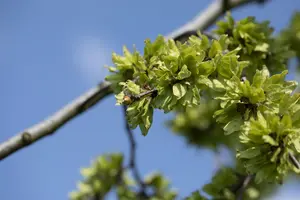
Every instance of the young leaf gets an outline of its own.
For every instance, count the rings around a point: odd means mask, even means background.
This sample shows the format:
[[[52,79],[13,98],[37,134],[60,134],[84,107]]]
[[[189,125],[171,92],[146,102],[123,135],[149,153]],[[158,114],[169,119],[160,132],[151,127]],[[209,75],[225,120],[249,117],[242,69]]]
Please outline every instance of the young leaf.
[[[176,83],[177,84],[173,85],[173,94],[179,99],[183,97],[186,93],[186,88],[187,90],[186,86],[182,85],[184,84]]]

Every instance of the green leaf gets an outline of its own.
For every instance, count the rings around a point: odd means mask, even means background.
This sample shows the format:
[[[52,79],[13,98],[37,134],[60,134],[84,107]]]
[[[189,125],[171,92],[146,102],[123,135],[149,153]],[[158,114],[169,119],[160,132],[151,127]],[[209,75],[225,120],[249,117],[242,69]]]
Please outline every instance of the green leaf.
[[[263,44],[256,45],[254,50],[256,51],[267,52],[268,52],[269,46],[269,44],[265,43],[261,43]]]
[[[267,135],[263,135],[262,137],[264,141],[264,142],[268,143],[273,146],[278,146],[279,145],[277,141],[274,140],[271,136]]]
[[[249,159],[259,156],[261,153],[261,149],[256,147],[253,147],[249,148],[246,150],[239,152],[237,155],[238,158],[244,158]]]
[[[280,154],[280,153],[282,149],[280,148],[281,147],[277,148],[275,152],[273,154],[271,158],[271,162],[276,162],[277,159],[279,154]]]
[[[186,86],[179,83],[175,83],[177,84],[173,85],[173,93],[177,98],[178,99],[182,98],[186,93],[186,88],[187,90]]]
[[[210,48],[208,56],[211,58],[214,58],[215,57],[217,53],[222,52],[222,47],[218,41],[214,40],[212,43],[211,48]]]
[[[116,105],[122,105],[123,104],[125,95],[123,91],[119,93],[120,94],[115,95],[116,101],[117,99]]]
[[[212,88],[217,91],[221,91],[225,90],[224,84],[219,81],[220,80],[214,79],[213,78],[212,84],[213,84]]]
[[[267,68],[262,69],[264,70],[256,70],[256,72],[253,78],[253,81],[252,86],[257,87],[262,87],[264,83],[269,76],[269,72]]]
[[[213,85],[212,81],[208,78],[204,76],[200,76],[198,80],[198,84],[202,84],[208,86],[206,87],[212,88],[213,86]]]
[[[147,110],[146,108],[144,109],[148,111],[145,113],[144,114],[142,118],[143,122],[139,126],[143,135],[145,136],[147,135],[150,128],[152,124],[153,118],[153,108],[148,105],[145,106],[147,106]]]
[[[218,73],[222,76],[227,79],[229,79],[236,73],[238,66],[237,57],[234,55],[230,55],[232,56],[225,55],[227,56],[220,57],[216,64],[217,66]]]
[[[213,61],[204,61],[206,62],[201,62],[198,68],[200,76],[201,75],[203,75],[208,76],[214,72],[216,68],[214,65]]]
[[[297,152],[300,153],[300,138],[295,139],[293,140],[293,144]]]
[[[292,128],[292,120],[290,115],[284,115],[281,120],[281,123],[284,128],[285,129]]]
[[[179,73],[178,74],[177,78],[178,80],[182,80],[191,76],[191,73],[188,69],[186,65],[184,65],[181,69]]]
[[[140,93],[140,89],[141,90],[139,85],[136,84],[132,81],[128,81],[127,83],[127,87],[129,91],[136,95]]]
[[[242,124],[242,120],[238,118],[233,120],[232,120],[227,123],[224,127],[225,135],[229,135],[237,131],[239,131]]]

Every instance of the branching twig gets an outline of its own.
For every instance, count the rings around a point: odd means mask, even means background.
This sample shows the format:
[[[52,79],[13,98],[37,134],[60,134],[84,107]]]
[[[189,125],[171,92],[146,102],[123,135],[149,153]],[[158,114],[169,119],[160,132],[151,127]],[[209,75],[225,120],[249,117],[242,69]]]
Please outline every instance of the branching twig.
[[[210,5],[207,9],[201,12],[192,20],[178,29],[166,36],[167,40],[173,38],[174,40],[185,41],[190,35],[194,35],[199,31],[203,31],[207,29],[216,22],[219,17],[222,16],[223,12],[223,2],[221,1],[216,0],[215,2]],[[268,0],[228,0],[228,10],[243,6],[252,3],[261,3],[266,1]]]
[[[110,83],[104,82],[76,99],[68,105],[60,110],[56,113],[47,119],[24,131],[14,136],[8,140],[0,144],[0,160],[1,160],[12,154],[17,151],[41,139],[42,138],[51,134],[68,122],[86,110],[90,108],[97,103],[104,97],[112,93],[110,86]],[[166,36],[166,39],[183,40],[189,36],[197,33],[198,30],[203,31],[210,27],[223,13],[222,10],[222,1],[216,1],[213,3],[209,7],[190,22]],[[230,9],[250,3],[255,2],[263,2],[266,0],[230,0],[229,7]]]
[[[128,168],[132,169],[133,175],[136,181],[141,188],[141,193],[144,197],[146,195],[145,186],[145,184],[142,178],[141,177],[136,164],[136,143],[133,134],[132,130],[131,130],[127,121],[126,114],[127,106],[124,105],[123,108],[124,117],[126,133],[129,140],[130,146],[130,151],[129,164]]]

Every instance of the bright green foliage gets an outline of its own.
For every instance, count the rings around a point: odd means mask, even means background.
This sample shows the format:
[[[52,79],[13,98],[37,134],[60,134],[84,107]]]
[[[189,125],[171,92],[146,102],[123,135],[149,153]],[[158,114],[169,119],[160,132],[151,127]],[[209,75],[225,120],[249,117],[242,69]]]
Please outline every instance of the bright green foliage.
[[[138,54],[139,53],[135,52],[134,56],[130,53],[126,47],[123,47],[123,52],[126,57],[124,57],[120,56],[115,53],[112,54],[112,60],[115,64],[116,67],[108,67],[109,71],[113,73],[114,74],[109,75],[105,78],[106,80],[111,82],[112,86],[111,86],[115,92],[119,92],[123,89],[122,88],[119,84],[119,83],[127,80],[132,79],[133,75],[133,69],[132,65]]]
[[[265,106],[258,102],[253,104],[249,102],[261,97],[261,102],[265,97],[270,98],[270,102],[264,102],[271,109],[278,109],[278,101],[273,101],[280,96],[276,93],[284,88],[274,79],[283,80],[288,71],[284,71],[280,74],[272,77],[274,84],[264,86],[265,89],[261,88],[263,84],[263,79],[256,69],[262,69],[261,73],[269,74],[268,70],[273,74],[286,68],[285,64],[292,55],[292,51],[288,50],[289,45],[284,45],[278,39],[271,36],[272,31],[267,22],[259,23],[252,17],[247,18],[237,22],[235,22],[229,13],[226,18],[226,21],[221,21],[217,23],[218,28],[214,32],[220,35],[225,34],[229,35],[226,41],[229,50],[238,50],[239,60],[249,61],[249,66],[244,68],[243,75],[250,81],[242,81],[246,84],[241,84],[240,77],[233,78],[229,81],[220,79],[205,80],[207,86],[213,90],[218,91],[222,91],[227,90],[225,94],[221,92],[218,98],[222,100],[222,110],[217,106],[208,106],[215,104],[215,100],[209,100],[216,97],[210,95],[197,109],[191,108],[183,112],[178,112],[175,119],[172,122],[172,130],[178,134],[186,137],[188,142],[194,144],[207,147],[212,146],[214,147],[219,144],[224,144],[228,147],[233,147],[227,143],[233,140],[225,138],[217,132],[219,125],[207,115],[214,115],[219,123],[226,124],[225,133],[228,134],[239,130],[245,119],[249,119],[256,112],[258,105]],[[231,71],[227,66],[236,65],[232,62],[222,63],[221,68],[218,72],[228,79],[232,76],[225,74]],[[287,82],[291,87],[288,92],[294,89],[294,82]],[[213,73],[211,77],[216,77],[217,73]],[[297,21],[294,16],[294,25]],[[205,129],[202,127],[214,127]],[[257,81],[258,83],[250,84]],[[265,51],[262,47],[266,47]],[[201,97],[203,100],[203,92]]]
[[[266,180],[272,182],[277,181],[282,182],[282,178],[286,175],[289,169],[295,170],[295,172],[300,172],[297,168],[289,162],[289,153],[296,154],[300,153],[299,133],[300,129],[293,126],[294,122],[291,115],[287,112],[282,115],[275,115],[277,114],[266,112],[264,115],[258,111],[257,119],[251,118],[252,119],[244,124],[242,134],[241,136],[240,134],[241,142],[246,144],[243,150],[238,153],[237,157],[244,161],[246,170],[250,173],[256,173],[256,180],[259,182]],[[297,94],[297,101],[300,96]],[[294,111],[292,107],[290,111]]]
[[[186,44],[176,43],[173,40],[165,41],[161,35],[152,43],[148,40],[145,41],[144,57],[140,55],[135,51],[135,59],[132,59],[132,55],[125,51],[124,56],[119,56],[119,60],[130,60],[133,73],[132,80],[127,80],[119,83],[119,87],[122,87],[122,91],[116,90],[117,104],[128,104],[128,122],[132,128],[139,126],[145,136],[151,126],[153,109],[155,108],[163,110],[167,112],[174,110],[185,110],[186,108],[195,106],[200,104],[200,91],[210,83],[209,76],[216,72],[225,78],[228,78],[234,75],[239,77],[248,62],[238,61],[236,53],[238,49],[225,53],[226,46],[226,36],[221,36],[219,40],[209,41],[207,37],[199,34],[200,38],[193,35]],[[124,63],[115,61],[116,69],[124,67]],[[114,76],[124,77],[121,69]],[[126,70],[131,67],[126,66]]]
[[[297,86],[296,82],[284,80],[287,71],[282,72],[281,74],[277,74],[269,77],[269,71],[265,68],[261,70],[257,70],[253,78],[252,83],[247,80],[242,81],[237,77],[232,77],[231,79],[224,82],[223,87],[226,91],[224,95],[215,97],[216,99],[220,99],[221,101],[220,105],[222,109],[215,112],[214,116],[216,117],[217,122],[225,124],[224,128],[225,134],[230,134],[240,130],[241,125],[251,117],[256,117],[258,111],[264,112],[267,111],[278,113],[279,109],[279,103],[285,94],[290,94]]]
[[[145,184],[152,190],[152,194],[150,194],[151,198],[148,199],[151,200],[173,200],[177,197],[177,193],[176,191],[171,189],[169,185],[169,181],[163,177],[160,173],[156,172],[149,175],[145,178]]]
[[[259,23],[252,16],[236,22],[229,13],[224,21],[218,22],[215,32],[219,38],[209,40],[206,35],[191,36],[186,42],[182,43],[171,40],[166,41],[161,35],[155,41],[145,40],[144,55],[135,50],[131,53],[127,48],[123,46],[123,55],[112,54],[112,59],[115,66],[108,69],[113,73],[105,78],[111,82],[118,105],[126,105],[127,109],[126,115],[129,126],[132,130],[139,126],[143,135],[147,135],[153,120],[153,113],[155,109],[161,110],[167,113],[172,111],[178,114],[168,124],[176,134],[186,138],[187,142],[196,146],[216,149],[221,145],[225,145],[237,159],[237,169],[229,168],[222,168],[216,173],[211,182],[203,187],[203,191],[214,200],[235,200],[242,191],[244,200],[259,200],[276,187],[267,183],[282,183],[289,172],[300,172],[300,168],[292,158],[300,155],[300,94],[295,92],[297,82],[284,80],[288,73],[286,65],[288,61],[294,54],[300,57],[300,14],[296,13],[289,27],[277,37],[272,36],[273,31],[268,22]],[[124,166],[122,154],[105,154],[94,161],[90,167],[82,169],[83,181],[78,184],[78,190],[70,194],[71,200],[103,199],[110,191],[115,190],[118,199],[123,200],[139,199],[144,200],[173,200],[178,199],[177,192],[171,189],[167,180],[160,173],[154,173],[142,180],[134,180],[126,174],[133,166]],[[186,200],[208,200],[198,191],[191,194]],[[256,177],[251,179],[244,189],[243,182],[250,177]]]
[[[104,198],[105,196],[112,188],[115,185],[121,180],[123,175],[122,170],[123,156],[120,154],[114,154],[110,155],[105,155],[101,156],[96,160],[92,163],[91,167],[81,169],[81,173],[85,179],[77,184],[78,190],[71,193],[70,195],[70,199],[75,200],[84,200],[95,197]]]
[[[119,184],[117,187],[117,195],[119,200],[132,200],[136,199],[147,200],[175,200],[177,196],[177,192],[176,191],[171,189],[169,183],[169,181],[163,177],[160,173],[152,173],[146,177],[144,181],[146,189],[146,194],[142,194],[137,191],[139,190],[133,187],[128,187],[128,185],[124,184]]]
[[[104,199],[107,194],[114,189],[116,190],[116,193],[119,200],[132,200],[136,199],[147,200],[175,200],[177,196],[177,192],[171,189],[168,180],[163,177],[160,173],[153,173],[146,177],[144,181],[146,194],[142,194],[139,190],[138,185],[132,178],[127,175],[128,169],[123,166],[123,156],[118,153],[113,154],[106,154],[99,157],[94,161],[90,167],[84,168],[81,171],[81,173],[84,178],[84,180],[78,183],[77,191],[70,192],[70,200]],[[147,191],[151,190],[151,192]]]
[[[271,36],[273,30],[268,26],[268,22],[258,23],[252,16],[235,23],[229,13],[226,22],[219,22],[216,32],[220,37],[211,41],[204,35],[191,36],[186,43],[175,42],[171,40],[166,41],[161,35],[153,43],[146,39],[143,57],[135,50],[132,55],[125,48],[123,56],[113,55],[113,60],[116,67],[114,76],[125,77],[124,71],[131,70],[132,77],[125,79],[120,79],[115,91],[118,105],[127,105],[127,119],[131,128],[139,127],[145,136],[151,127],[154,109],[160,109],[166,112],[175,111],[180,113],[171,124],[174,130],[185,136],[190,143],[216,148],[220,144],[238,148],[237,158],[242,162],[247,172],[256,175],[256,181],[277,181],[281,182],[285,175],[291,170],[297,171],[289,159],[290,154],[298,154],[300,137],[298,127],[298,95],[291,96],[297,85],[295,81],[285,81],[285,77],[288,72],[285,68],[290,50],[283,48],[280,52],[274,43],[278,42]],[[248,155],[254,148],[256,153]],[[204,131],[210,132],[205,136]],[[227,135],[231,136],[224,140]],[[272,125],[275,121],[277,125]],[[224,133],[222,137],[222,128]]]
[[[270,27],[268,20],[260,23],[256,21],[254,17],[248,17],[239,21],[235,22],[229,12],[226,17],[226,21],[219,21],[217,24],[218,28],[214,32],[220,35],[227,34],[229,39],[228,46],[228,50],[232,50],[240,47],[241,49],[238,54],[240,56],[240,60],[245,60],[250,61],[250,66],[246,69],[244,73],[248,79],[255,73],[256,69],[262,69],[263,66],[267,66],[272,74],[279,72],[286,69],[287,59],[291,57],[292,53],[289,49],[289,46],[284,46],[272,36],[273,28]]]

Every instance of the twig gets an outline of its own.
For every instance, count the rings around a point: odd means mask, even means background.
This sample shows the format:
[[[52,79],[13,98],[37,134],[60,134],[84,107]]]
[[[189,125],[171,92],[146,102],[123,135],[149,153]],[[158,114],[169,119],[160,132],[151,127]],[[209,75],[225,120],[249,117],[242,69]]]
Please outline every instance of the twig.
[[[157,96],[157,91],[158,93],[157,89],[150,89],[152,90],[148,90],[144,92],[137,95],[128,95],[124,97],[128,97],[130,99],[129,102],[133,101],[137,101],[144,97],[148,95],[151,95],[153,97]]]
[[[229,1],[231,0],[222,0],[223,2],[223,6],[222,4],[223,9],[223,13],[226,13],[227,10],[229,10]]]
[[[112,93],[109,82],[104,82],[89,91],[76,99],[72,102],[44,121],[40,122],[32,127],[14,136],[1,144],[0,145],[0,161],[17,151],[41,139],[42,138],[51,134],[68,122],[86,110],[90,108],[97,103],[106,96]],[[203,31],[210,27],[223,13],[222,10],[222,2],[216,1],[209,6],[209,7],[190,22],[165,37],[167,39],[182,40],[191,35],[196,34],[198,30]],[[254,2],[265,2],[265,0],[231,0],[229,8],[234,8]]]
[[[219,17],[222,16],[223,12],[223,3],[222,1],[218,1],[216,0],[216,1],[203,11],[200,12],[196,17],[186,24],[166,36],[166,39],[171,39],[171,38],[175,40],[184,41],[191,35],[195,35],[198,31],[203,31],[207,29],[216,22]],[[263,3],[267,1],[268,0],[228,0],[228,11],[229,9],[233,9],[252,3]]]
[[[126,114],[127,106],[124,105],[123,108],[124,117],[126,133],[129,140],[130,146],[130,152],[129,163],[129,167],[132,171],[135,179],[141,188],[141,194],[144,196],[146,196],[145,185],[141,177],[137,167],[136,164],[136,146],[137,146],[134,138],[132,130],[131,130],[127,121]]]
[[[300,163],[299,162],[291,152],[287,153],[289,154],[289,158],[292,164],[299,170],[300,170]]]
[[[247,187],[254,177],[254,175],[249,175],[245,177],[243,181],[241,186],[239,188],[237,192],[238,192],[236,199],[237,200],[243,200],[243,196],[245,191]]]
[[[37,141],[46,136],[48,136],[55,132],[56,130],[74,118],[88,109],[92,107],[98,102],[112,92],[110,87],[110,83],[106,82],[103,82],[96,87],[91,89],[87,92],[73,101],[51,116],[45,120],[35,125],[20,133],[6,141],[0,144],[0,160],[2,160],[11,154]]]

